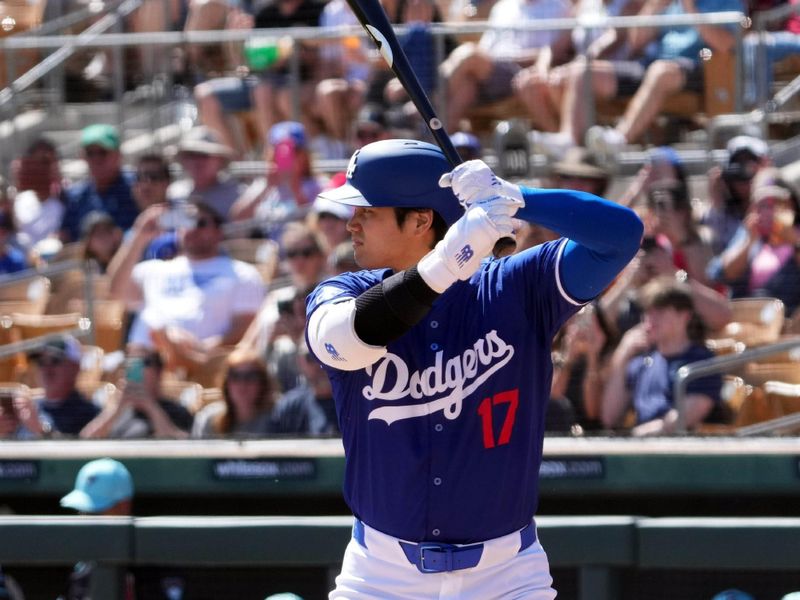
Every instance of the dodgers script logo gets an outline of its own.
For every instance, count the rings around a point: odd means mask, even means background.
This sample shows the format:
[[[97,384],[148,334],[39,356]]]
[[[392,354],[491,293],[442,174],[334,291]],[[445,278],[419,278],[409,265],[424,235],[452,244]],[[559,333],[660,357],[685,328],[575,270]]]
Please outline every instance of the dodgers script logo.
[[[445,360],[442,351],[436,353],[434,365],[410,374],[408,366],[402,358],[392,353],[387,353],[379,362],[366,368],[367,374],[372,377],[372,384],[364,387],[362,391],[364,397],[369,400],[382,400],[397,401],[407,398],[418,399],[439,397],[426,403],[406,404],[376,408],[370,412],[368,419],[380,419],[389,424],[404,419],[429,415],[442,410],[446,418],[453,420],[460,416],[463,400],[512,359],[515,349],[499,337],[496,330],[491,330],[461,354]],[[390,389],[386,389],[388,380],[395,382]]]

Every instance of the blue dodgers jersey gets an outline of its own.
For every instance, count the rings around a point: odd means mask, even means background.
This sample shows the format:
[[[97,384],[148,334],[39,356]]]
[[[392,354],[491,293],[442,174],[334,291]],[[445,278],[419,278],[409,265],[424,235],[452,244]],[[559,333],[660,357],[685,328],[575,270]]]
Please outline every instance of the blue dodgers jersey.
[[[436,302],[426,318],[387,347],[387,354],[371,366],[354,372],[325,367],[331,380],[346,456],[344,497],[355,516],[376,529],[405,540],[471,543],[507,534],[530,523],[537,507],[538,471],[541,459],[544,423],[552,376],[551,339],[562,323],[580,307],[559,290],[557,267],[565,241],[560,239],[499,260],[485,261],[470,281],[453,284]],[[392,274],[388,269],[343,274],[321,283],[307,299],[307,317],[325,302],[358,295]]]

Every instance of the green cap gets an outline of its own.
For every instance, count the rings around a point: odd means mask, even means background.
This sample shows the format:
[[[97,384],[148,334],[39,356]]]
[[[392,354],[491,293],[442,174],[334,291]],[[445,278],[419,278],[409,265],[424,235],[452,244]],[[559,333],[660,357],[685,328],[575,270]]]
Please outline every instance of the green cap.
[[[109,150],[117,150],[120,146],[120,139],[118,131],[114,126],[106,124],[93,124],[83,129],[81,136],[81,146],[86,147],[92,145],[98,145]]]

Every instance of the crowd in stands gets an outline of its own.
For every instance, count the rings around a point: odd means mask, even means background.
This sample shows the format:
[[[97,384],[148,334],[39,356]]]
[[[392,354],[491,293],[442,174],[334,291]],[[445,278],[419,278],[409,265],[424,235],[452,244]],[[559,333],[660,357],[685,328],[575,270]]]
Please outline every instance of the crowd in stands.
[[[94,122],[75,135],[87,173],[73,182],[64,177],[57,145],[45,136],[35,139],[16,155],[0,214],[0,273],[50,266],[65,258],[90,259],[96,272],[96,299],[120,310],[119,335],[99,349],[68,334],[10,362],[8,401],[0,405],[0,437],[24,439],[66,435],[84,438],[272,436],[293,434],[336,435],[339,427],[327,377],[310,357],[304,341],[305,297],[324,277],[356,268],[349,242],[350,208],[316,197],[321,190],[343,184],[344,173],[322,173],[316,165],[324,159],[345,159],[361,145],[386,137],[424,137],[423,126],[391,73],[362,38],[279,40],[269,46],[255,34],[247,43],[190,47],[182,56],[182,82],[192,87],[199,121],[168,151],[125,156],[120,132],[112,125]],[[730,138],[723,163],[699,178],[690,176],[678,153],[668,145],[651,145],[645,162],[630,180],[616,180],[610,164],[621,146],[644,140],[666,99],[681,90],[703,91],[703,48],[724,55],[736,45],[732,27],[713,25],[586,31],[508,31],[509,26],[593,12],[610,15],[688,14],[771,8],[778,1],[746,6],[739,0],[623,0],[608,2],[533,0],[486,0],[467,7],[422,0],[386,0],[391,20],[409,25],[402,42],[430,94],[447,98],[446,118],[453,141],[465,159],[484,157],[485,138],[468,127],[473,108],[514,98],[519,101],[531,126],[530,142],[549,156],[550,174],[536,185],[585,190],[635,208],[647,225],[639,254],[609,289],[564,325],[553,350],[554,371],[549,431],[619,430],[635,435],[671,434],[682,423],[692,431],[735,422],[722,375],[693,380],[679,416],[673,397],[674,374],[683,365],[712,357],[736,341],[734,299],[776,297],[785,311],[784,333],[797,323],[800,304],[800,211],[798,181],[772,163],[768,141],[747,134]],[[357,22],[343,0],[238,1],[173,2],[172,29],[251,29],[353,25]],[[471,12],[487,17],[489,28],[480,36],[446,38],[442,63],[428,24]],[[599,103],[612,97],[629,99],[615,128],[588,128],[582,102],[587,83]],[[778,61],[800,47],[800,17],[795,14],[773,28],[768,59]],[[520,250],[553,238],[554,233],[531,224],[517,234]],[[255,177],[236,177],[230,164],[244,157],[261,157],[264,171]],[[169,28],[157,12],[141,14],[127,25],[138,32]],[[52,278],[49,301],[36,310],[42,318],[68,312],[55,304],[63,281]],[[291,53],[299,52],[299,88],[292,87]],[[242,136],[242,115],[255,134]],[[20,335],[9,312],[9,336]],[[145,52],[138,59],[142,74],[148,68]]]

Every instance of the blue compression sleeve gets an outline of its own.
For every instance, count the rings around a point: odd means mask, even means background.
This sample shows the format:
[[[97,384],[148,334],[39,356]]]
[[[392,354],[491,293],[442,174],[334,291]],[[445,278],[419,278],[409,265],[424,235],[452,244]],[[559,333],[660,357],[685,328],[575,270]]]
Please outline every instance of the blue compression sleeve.
[[[576,300],[590,300],[604,290],[638,251],[643,231],[643,224],[637,215],[630,209],[586,192],[557,189],[533,189],[520,186],[525,200],[525,207],[519,210],[516,217],[545,227],[570,240],[565,247],[560,267],[561,282],[568,294]]]

